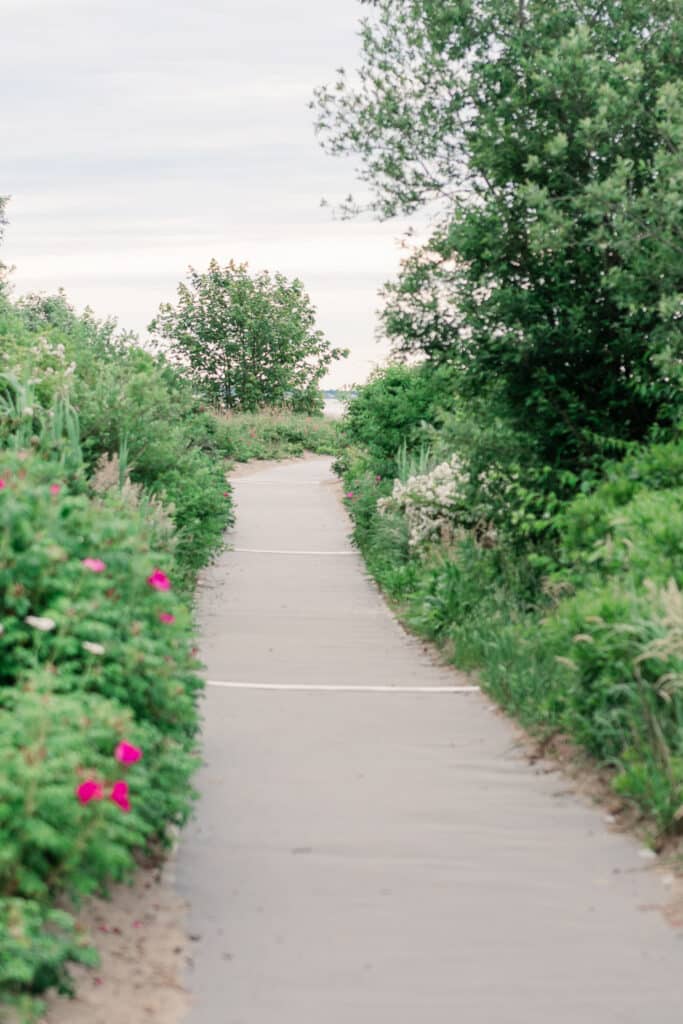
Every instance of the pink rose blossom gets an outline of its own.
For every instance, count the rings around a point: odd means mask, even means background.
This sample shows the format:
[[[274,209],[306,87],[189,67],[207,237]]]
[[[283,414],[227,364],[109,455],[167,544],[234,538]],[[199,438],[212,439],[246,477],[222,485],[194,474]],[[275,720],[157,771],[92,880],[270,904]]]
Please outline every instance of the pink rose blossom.
[[[106,568],[106,563],[100,559],[96,558],[88,557],[82,560],[83,566],[95,573],[103,572]]]
[[[135,763],[142,758],[142,750],[132,745],[125,741],[121,741],[117,746],[115,750],[115,757],[118,762],[126,765]]]
[[[227,492],[223,492],[223,496],[226,498],[229,498],[230,496],[230,492],[226,491]]]
[[[2,478],[0,478],[0,490],[4,489],[6,486],[6,481]]]
[[[345,497],[348,499],[353,499],[354,497],[354,492],[352,491],[350,491],[346,493]]]
[[[51,495],[58,495],[61,490],[61,484],[53,483],[49,488]]]
[[[159,616],[159,620],[163,623],[167,624],[171,624],[175,622],[175,617],[172,613],[162,612]]]
[[[93,779],[87,779],[76,788],[76,795],[78,799],[82,804],[86,804],[93,800],[101,800],[103,797],[103,792],[102,785]]]
[[[166,591],[171,589],[171,583],[169,578],[160,569],[155,569],[152,574],[148,577],[147,581],[150,586],[157,590]]]
[[[123,780],[118,780],[113,785],[112,790],[109,798],[125,812],[129,812],[131,808],[129,797],[128,783]]]

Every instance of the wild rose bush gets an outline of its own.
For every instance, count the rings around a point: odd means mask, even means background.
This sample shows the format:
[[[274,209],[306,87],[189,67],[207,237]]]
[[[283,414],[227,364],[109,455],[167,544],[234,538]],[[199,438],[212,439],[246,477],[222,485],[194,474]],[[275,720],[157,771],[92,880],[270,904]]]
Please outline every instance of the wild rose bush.
[[[40,1011],[39,993],[52,985],[68,991],[67,960],[91,957],[64,914],[56,924],[52,910],[65,896],[77,900],[124,878],[134,867],[134,851],[167,840],[170,828],[184,823],[192,800],[191,777],[196,764],[197,697],[200,687],[190,611],[176,588],[172,538],[154,506],[126,487],[93,492],[84,476],[35,454],[6,450],[0,456],[0,919],[14,923],[0,938],[0,1001],[16,1006],[27,1020]]]
[[[55,479],[55,467],[34,457],[5,453],[0,458],[0,572],[0,685],[21,687],[39,665],[52,666],[51,688],[56,692],[84,691],[100,693],[131,709],[137,721],[150,720],[161,730],[183,741],[191,741],[196,729],[195,695],[200,685],[192,650],[192,620],[186,605],[173,589],[159,590],[148,580],[163,567],[172,577],[171,556],[152,547],[156,525],[146,517],[144,507],[132,508],[117,490],[92,499]]]

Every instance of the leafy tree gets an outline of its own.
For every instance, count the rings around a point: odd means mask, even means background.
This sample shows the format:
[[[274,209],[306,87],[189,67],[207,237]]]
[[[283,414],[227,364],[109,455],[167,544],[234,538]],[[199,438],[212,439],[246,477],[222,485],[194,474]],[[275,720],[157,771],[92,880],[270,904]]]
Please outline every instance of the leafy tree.
[[[665,432],[680,417],[683,313],[683,9],[677,0],[369,0],[372,13],[362,21],[362,64],[353,79],[341,71],[335,86],[317,91],[317,126],[324,146],[332,153],[360,156],[362,181],[371,188],[370,208],[381,218],[437,206],[437,223],[431,242],[406,262],[399,280],[388,286],[384,325],[401,350],[422,352],[459,365],[464,393],[492,394],[515,426],[540,441],[542,457],[553,464],[586,465],[600,452],[649,435],[655,423]]]
[[[333,348],[320,330],[315,328],[315,311],[300,279],[289,281],[284,275],[265,272],[251,275],[246,264],[231,262],[223,268],[214,259],[205,274],[190,268],[187,283],[179,283],[177,305],[163,304],[149,328],[157,337],[170,343],[170,355],[186,367],[214,405],[227,409],[254,410],[262,406],[290,406],[297,411],[316,411],[323,407],[318,385],[332,361],[347,354],[344,350]]]

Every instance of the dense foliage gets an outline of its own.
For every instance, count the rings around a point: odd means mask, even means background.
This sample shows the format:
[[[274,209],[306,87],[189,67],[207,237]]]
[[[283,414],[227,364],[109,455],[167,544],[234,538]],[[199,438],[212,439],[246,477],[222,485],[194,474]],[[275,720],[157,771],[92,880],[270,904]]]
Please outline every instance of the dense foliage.
[[[328,151],[360,157],[360,177],[371,192],[370,208],[381,217],[430,209],[435,227],[430,241],[407,257],[398,280],[385,287],[384,326],[399,356],[422,356],[420,367],[388,367],[359,392],[340,431],[346,445],[338,460],[358,541],[375,576],[398,602],[412,628],[444,645],[460,666],[479,667],[488,690],[535,729],[566,732],[613,771],[615,786],[665,831],[679,830],[683,815],[683,708],[681,459],[683,304],[683,16],[676,0],[453,0],[370,0],[362,27],[360,67],[317,93],[317,128]]]
[[[142,351],[111,322],[99,322],[88,312],[78,317],[62,295],[31,296],[14,303],[0,296],[0,831],[0,1004],[11,1006],[27,1021],[41,1014],[40,994],[51,987],[70,992],[68,961],[96,962],[96,953],[64,907],[129,875],[141,850],[167,842],[171,829],[185,821],[192,798],[191,777],[196,765],[197,697],[201,686],[190,603],[195,572],[217,549],[231,516],[231,497],[214,421],[189,387],[165,361]]]
[[[283,274],[263,272],[251,275],[247,265],[231,262],[223,268],[214,260],[203,274],[190,267],[187,284],[179,283],[177,305],[163,304],[149,329],[166,342],[173,357],[190,371],[192,378],[213,405],[222,410],[253,411],[264,406],[286,406],[295,411],[319,412],[322,406],[319,384],[332,361],[345,355],[344,351],[333,348],[315,324],[315,310],[300,280],[289,281]]]
[[[328,150],[360,156],[361,176],[374,195],[372,207],[383,217],[437,203],[437,226],[430,242],[408,259],[398,281],[388,287],[384,323],[400,350],[422,352],[460,368],[460,393],[490,397],[514,429],[529,435],[546,463],[575,470],[598,464],[607,447],[645,439],[655,426],[660,433],[673,427],[681,410],[680,354],[683,341],[683,18],[678,0],[483,0],[370,0],[371,13],[363,22],[361,63],[356,76],[341,75],[333,87],[318,91],[318,129]]]
[[[55,296],[27,296],[14,304],[0,303],[0,370],[4,375],[5,408],[21,400],[26,408],[48,408],[65,393],[78,416],[85,468],[92,473],[104,456],[118,456],[125,463],[121,471],[163,503],[175,526],[181,580],[191,585],[193,573],[208,560],[219,544],[230,513],[222,455],[216,443],[213,417],[194,393],[189,383],[162,358],[153,356],[132,343],[130,336],[116,330],[115,321],[97,321],[89,311],[77,316],[62,292]],[[0,424],[0,441],[17,427],[16,419],[5,416]],[[28,445],[33,435],[32,424],[24,421],[20,438]],[[58,436],[54,438],[52,455],[59,454],[63,440]]]

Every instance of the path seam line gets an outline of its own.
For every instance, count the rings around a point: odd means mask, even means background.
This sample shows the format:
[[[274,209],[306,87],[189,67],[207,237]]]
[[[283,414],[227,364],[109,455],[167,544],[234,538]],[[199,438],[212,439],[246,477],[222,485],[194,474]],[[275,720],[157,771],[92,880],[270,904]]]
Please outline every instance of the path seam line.
[[[353,556],[357,552],[344,550],[336,551],[308,550],[276,549],[256,549],[237,547],[233,547],[228,550],[237,553],[269,554],[288,555],[310,555],[333,556]]]
[[[374,693],[454,693],[463,694],[480,692],[480,687],[472,685],[450,686],[394,686],[377,684],[359,685],[333,684],[329,685],[319,684],[301,684],[259,683],[236,681],[207,680],[206,685],[220,688],[280,691],[335,692]]]

